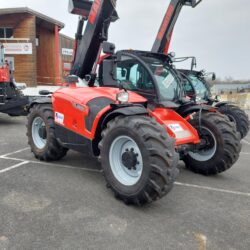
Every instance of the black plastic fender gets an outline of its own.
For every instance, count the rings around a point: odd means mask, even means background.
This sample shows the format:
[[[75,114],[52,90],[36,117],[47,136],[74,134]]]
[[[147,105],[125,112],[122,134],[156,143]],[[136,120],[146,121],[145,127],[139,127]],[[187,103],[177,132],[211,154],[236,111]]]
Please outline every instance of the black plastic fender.
[[[116,105],[116,109],[108,114],[107,115],[103,121],[102,124],[102,128],[104,128],[107,123],[111,120],[117,116],[121,115],[126,116],[142,115],[146,115],[149,114],[148,110],[142,105],[134,105],[126,106],[122,105],[121,107],[117,106]]]
[[[177,111],[182,117],[185,117],[193,113],[204,111],[211,112],[211,111],[215,112],[216,110],[216,108],[208,105],[203,104],[201,105],[196,104],[198,105],[189,105],[180,107]]]
[[[236,105],[234,102],[226,101],[222,102],[215,103],[217,104],[213,106],[215,107],[218,108],[219,108],[226,105]]]
[[[103,117],[99,123],[96,131],[95,138],[92,142],[92,151],[94,156],[99,156],[100,151],[98,145],[102,137],[101,136],[102,131],[105,129],[108,123],[109,122],[119,116],[127,116],[144,115],[148,115],[149,113],[147,109],[142,105],[138,104],[131,104],[125,105],[123,104],[119,105],[115,104],[111,104],[111,105],[112,110],[107,113]]]
[[[32,98],[31,99],[28,106],[27,110],[29,113],[29,111],[34,105],[41,104],[52,104],[52,98],[47,96],[45,97],[39,97],[41,96]]]

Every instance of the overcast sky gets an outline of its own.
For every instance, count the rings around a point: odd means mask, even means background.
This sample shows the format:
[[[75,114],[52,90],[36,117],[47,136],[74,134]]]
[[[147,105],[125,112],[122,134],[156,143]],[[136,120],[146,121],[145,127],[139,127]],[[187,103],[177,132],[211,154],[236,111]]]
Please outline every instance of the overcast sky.
[[[186,6],[181,13],[176,25],[171,46],[171,51],[175,51],[178,56],[183,56],[196,55],[198,62],[198,69],[206,69],[209,71],[216,71],[218,76],[222,77],[231,76],[238,79],[250,79],[250,0],[203,0],[201,4],[194,9]],[[117,8],[120,18],[116,23],[111,25],[109,41],[116,44],[117,49],[125,49],[129,48],[145,50],[150,50],[153,43],[170,0],[117,0],[118,4]],[[27,7],[31,8],[65,23],[66,26],[62,33],[73,37],[76,30],[77,22],[77,17],[67,13],[68,0],[0,0],[0,4],[1,8],[14,7]]]

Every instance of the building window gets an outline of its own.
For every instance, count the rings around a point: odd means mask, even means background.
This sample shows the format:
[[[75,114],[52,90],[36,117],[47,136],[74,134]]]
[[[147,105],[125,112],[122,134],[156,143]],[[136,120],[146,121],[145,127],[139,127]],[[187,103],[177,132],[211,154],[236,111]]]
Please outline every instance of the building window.
[[[13,28],[0,28],[0,38],[13,38]]]

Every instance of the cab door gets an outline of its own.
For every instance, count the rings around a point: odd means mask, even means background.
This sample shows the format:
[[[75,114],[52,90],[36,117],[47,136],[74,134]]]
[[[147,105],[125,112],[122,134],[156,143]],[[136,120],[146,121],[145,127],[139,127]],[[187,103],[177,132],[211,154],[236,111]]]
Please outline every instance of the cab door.
[[[155,102],[156,96],[156,91],[154,86],[154,82],[151,76],[146,68],[135,58],[125,55],[123,55],[120,62],[118,62],[117,67],[117,79],[122,83],[123,87],[136,93],[144,97],[150,102]]]

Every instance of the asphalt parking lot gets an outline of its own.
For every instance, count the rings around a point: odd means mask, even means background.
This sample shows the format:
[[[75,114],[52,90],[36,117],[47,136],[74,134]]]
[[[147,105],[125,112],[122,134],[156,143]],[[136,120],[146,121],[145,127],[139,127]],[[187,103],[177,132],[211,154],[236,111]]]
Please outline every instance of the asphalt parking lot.
[[[242,142],[243,147],[240,159],[232,169],[219,176],[208,178],[191,173],[180,163],[181,172],[173,191],[163,199],[146,207],[139,208],[125,205],[114,198],[112,193],[107,189],[97,160],[88,157],[77,153],[71,152],[61,161],[51,164],[36,161],[27,146],[25,118],[13,118],[0,114],[0,249],[96,249],[153,249],[202,250],[233,249],[250,250],[250,135]]]

